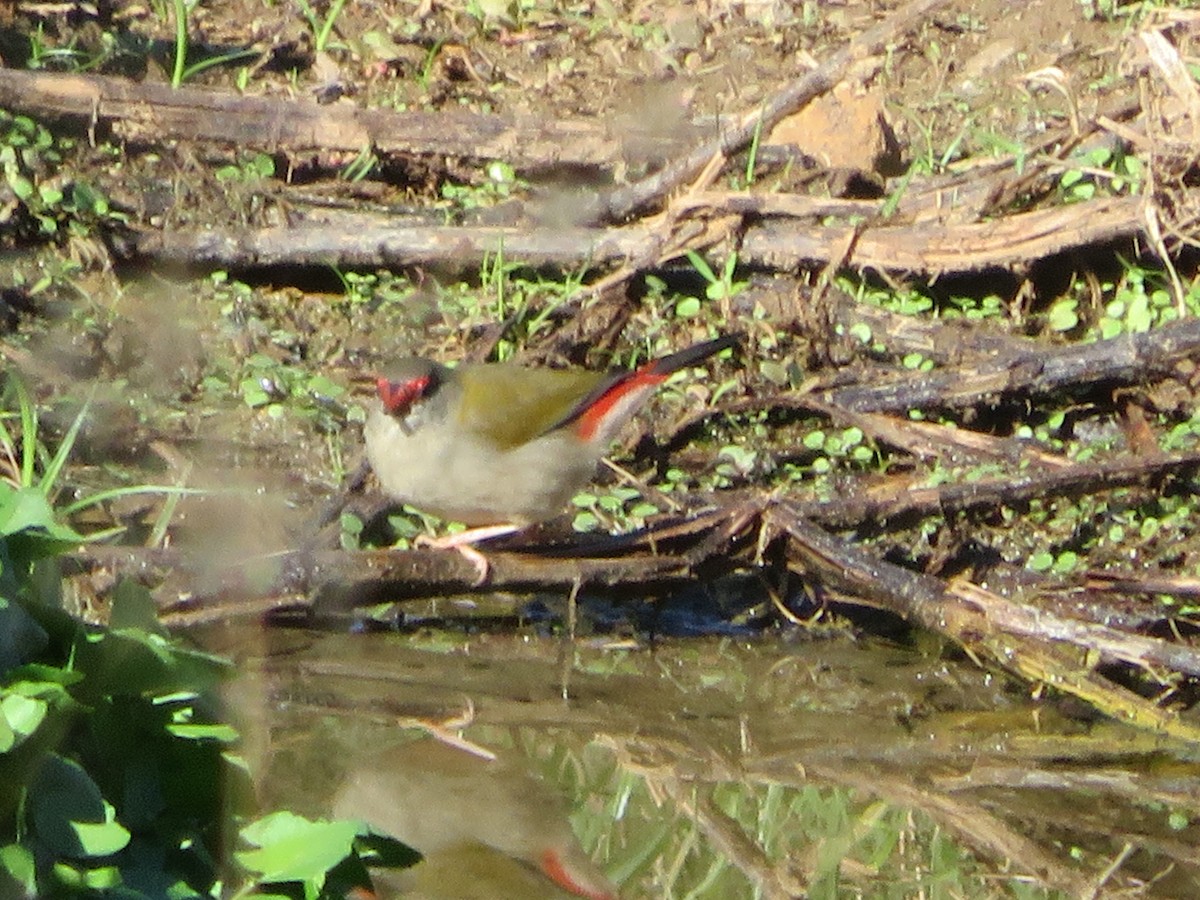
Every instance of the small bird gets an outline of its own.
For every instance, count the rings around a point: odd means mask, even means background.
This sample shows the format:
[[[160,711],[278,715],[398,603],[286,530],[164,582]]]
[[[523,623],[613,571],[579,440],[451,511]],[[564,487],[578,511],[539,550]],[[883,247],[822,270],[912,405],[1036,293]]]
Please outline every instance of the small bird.
[[[520,757],[508,755],[491,760],[435,739],[424,738],[400,744],[366,758],[351,770],[335,796],[332,810],[335,817],[362,820],[420,852],[425,859],[412,869],[373,876],[380,887],[390,882],[397,896],[431,898],[589,898],[593,900],[617,900],[617,889],[583,848],[572,829],[567,809],[558,793],[527,770]]]
[[[606,373],[580,369],[534,369],[506,363],[462,364],[453,369],[427,359],[409,358],[398,362],[376,380],[379,402],[370,410],[364,431],[367,456],[384,491],[393,498],[440,517],[480,527],[433,543],[437,546],[463,546],[557,516],[592,477],[597,463],[622,426],[672,373],[738,344],[737,336],[724,336],[645,363],[637,368]]]

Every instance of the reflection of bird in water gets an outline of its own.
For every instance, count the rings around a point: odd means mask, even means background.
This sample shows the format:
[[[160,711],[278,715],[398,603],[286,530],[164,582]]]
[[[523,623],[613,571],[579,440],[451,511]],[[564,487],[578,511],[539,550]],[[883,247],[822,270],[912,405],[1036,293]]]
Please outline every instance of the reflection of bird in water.
[[[510,762],[488,760],[432,739],[420,739],[390,749],[351,772],[335,798],[333,812],[337,817],[364,820],[376,830],[389,834],[422,853],[424,860],[412,868],[375,877],[377,886],[392,885],[405,896],[434,900],[492,900],[585,897],[594,900],[616,900],[616,889],[584,851],[572,831],[561,799],[540,781]]]

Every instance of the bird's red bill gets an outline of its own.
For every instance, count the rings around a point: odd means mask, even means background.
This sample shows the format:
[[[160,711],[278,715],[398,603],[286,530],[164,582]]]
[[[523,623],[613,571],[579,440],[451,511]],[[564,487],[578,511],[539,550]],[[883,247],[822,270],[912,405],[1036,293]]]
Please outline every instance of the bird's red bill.
[[[402,414],[408,411],[416,400],[422,396],[428,387],[430,380],[429,376],[423,376],[405,381],[395,382],[381,376],[377,380],[377,393],[385,408],[391,414]]]

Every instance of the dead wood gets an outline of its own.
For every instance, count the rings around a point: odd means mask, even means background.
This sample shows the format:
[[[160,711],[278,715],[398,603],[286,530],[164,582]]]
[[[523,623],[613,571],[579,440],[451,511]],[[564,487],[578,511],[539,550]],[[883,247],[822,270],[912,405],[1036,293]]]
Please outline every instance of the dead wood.
[[[452,226],[395,227],[381,224],[373,217],[339,219],[336,224],[311,222],[291,227],[142,232],[133,243],[130,256],[166,263],[235,269],[275,266],[402,267],[420,265],[458,271],[476,271],[486,257],[502,249],[506,257],[531,265],[566,269],[614,267],[643,256],[643,249],[657,237],[653,228],[640,224],[621,228]],[[996,222],[950,225],[860,227],[803,225],[793,220],[761,220],[746,226],[739,260],[753,267],[790,271],[801,265],[829,263],[833,249],[843,247],[856,232],[846,264],[854,268],[937,274],[1023,265],[1075,248],[1139,235],[1145,227],[1137,198],[1115,198],[1014,215]],[[685,240],[676,255],[691,247]]]
[[[1114,459],[1097,463],[1077,464],[1049,471],[1018,472],[1001,477],[930,487],[906,488],[895,495],[883,497],[842,497],[836,503],[794,502],[794,508],[804,517],[834,528],[854,528],[868,523],[883,526],[911,516],[948,515],[973,510],[1020,507],[1035,499],[1063,496],[1082,496],[1106,490],[1153,483],[1167,476],[1187,476],[1200,466],[1200,451],[1183,454],[1148,458]]]
[[[1141,571],[1134,573],[1092,571],[1087,573],[1086,584],[1089,591],[1104,592],[1159,594],[1182,598],[1193,598],[1200,597],[1200,579],[1183,576],[1175,576],[1162,572],[1153,572]]]
[[[1200,650],[1151,638],[1120,634],[1093,623],[1055,621],[1052,628],[1040,623],[1048,614],[1027,612],[1022,605],[966,583],[951,583],[886,562],[804,520],[786,502],[764,510],[764,525],[788,536],[787,552],[790,565],[805,577],[816,578],[830,590],[855,596],[947,637],[1027,681],[1050,684],[1093,705],[1110,716],[1192,743],[1200,743],[1200,727],[1098,674],[1093,667],[1102,659],[1135,659],[1149,667],[1147,655],[1185,665],[1190,672],[1200,665]]]
[[[200,231],[142,232],[133,255],[173,264],[241,268],[280,266],[331,266],[354,268],[403,267],[419,265],[454,271],[477,271],[485,258],[502,250],[506,258],[519,260],[534,267],[547,266],[570,269],[586,265],[611,266],[633,256],[648,236],[645,228],[598,230],[574,228],[535,229],[499,227],[384,227],[374,217],[365,222],[340,221],[335,229],[324,223],[265,229],[219,229]]]
[[[118,138],[157,145],[170,140],[211,142],[237,147],[263,148],[269,152],[357,154],[367,148],[381,155],[395,154],[505,160],[520,168],[536,170],[558,166],[609,166],[622,157],[621,143],[601,126],[580,120],[518,120],[460,110],[433,112],[366,109],[350,104],[320,104],[312,100],[246,96],[93,75],[73,75],[0,68],[0,106],[49,118],[74,118],[93,130],[98,125],[110,125]]]
[[[755,556],[760,517],[776,505],[747,493],[727,492],[720,506],[689,518],[665,517],[648,529],[622,536],[574,539],[562,544],[514,537],[498,543],[499,550],[481,544],[491,566],[486,584],[478,586],[474,566],[457,553],[429,550],[342,551],[296,551],[248,561],[214,578],[211,571],[195,572],[185,553],[121,547],[87,546],[74,557],[87,568],[97,567],[144,579],[159,570],[173,573],[159,592],[165,621],[177,624],[259,615],[285,606],[307,608],[319,599],[332,610],[455,593],[507,591],[567,590],[576,583],[592,588],[619,587],[623,593],[653,593],[694,580],[700,568],[711,574],[760,565]],[[1034,498],[1110,490],[1187,472],[1200,464],[1200,451],[1148,460],[1119,460],[969,483],[912,490],[888,499],[845,497],[833,502],[790,500],[784,505],[789,515],[830,528],[845,529],[893,521],[905,515],[933,515],[1026,502]],[[928,623],[909,600],[887,607],[928,627]],[[245,598],[264,594],[272,598],[258,606]]]
[[[1135,383],[1170,374],[1179,362],[1200,356],[1200,319],[1187,319],[1170,323],[1142,334],[1127,334],[1090,343],[1049,347],[1001,360],[999,365],[983,362],[897,377],[883,383],[857,384],[816,390],[812,393],[827,405],[852,411],[877,412],[939,407],[957,409],[994,402],[1005,396],[1041,396],[1070,387],[1106,382]]]
[[[166,625],[177,626],[257,616],[279,608],[312,609],[322,613],[345,612],[357,607],[424,597],[471,593],[480,589],[474,567],[460,554],[433,550],[323,551],[310,554],[287,553],[270,562],[256,561],[253,567],[273,569],[273,578],[267,593],[281,599],[266,608],[247,604],[241,573],[232,573],[223,589],[164,601],[160,618]],[[673,555],[640,554],[611,558],[562,558],[524,553],[487,551],[489,567],[486,591],[532,592],[553,587],[567,588],[576,582],[599,587],[619,585],[623,591],[654,591],[686,582],[696,577],[687,559]]]
[[[937,222],[860,227],[797,227],[794,223],[768,221],[746,231],[740,258],[762,267],[785,271],[803,265],[823,265],[831,259],[831,249],[853,243],[846,264],[851,268],[931,274],[981,271],[1019,266],[1075,248],[1106,243],[1140,234],[1145,228],[1140,198],[1121,197],[1013,214],[995,220],[952,225]]]

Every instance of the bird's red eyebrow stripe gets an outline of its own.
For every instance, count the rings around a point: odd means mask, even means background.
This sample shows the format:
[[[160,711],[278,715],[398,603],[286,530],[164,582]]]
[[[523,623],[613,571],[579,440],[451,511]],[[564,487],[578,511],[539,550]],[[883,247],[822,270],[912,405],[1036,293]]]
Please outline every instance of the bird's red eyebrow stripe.
[[[376,382],[378,395],[388,413],[406,412],[412,405],[426,390],[430,381],[429,376],[423,376],[402,382],[394,382],[381,375]]]

